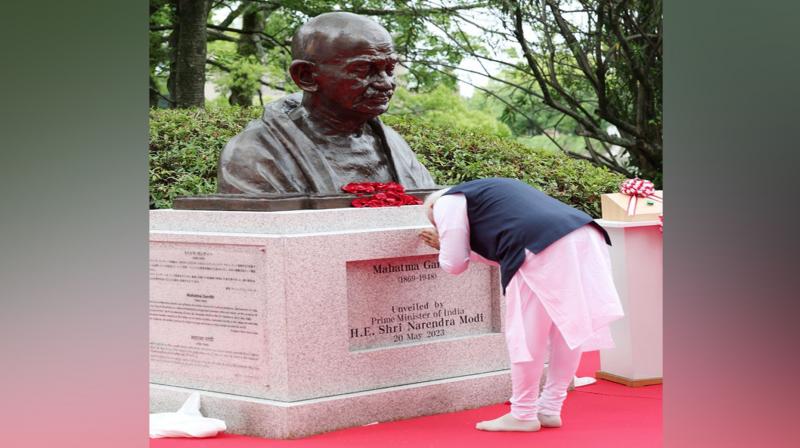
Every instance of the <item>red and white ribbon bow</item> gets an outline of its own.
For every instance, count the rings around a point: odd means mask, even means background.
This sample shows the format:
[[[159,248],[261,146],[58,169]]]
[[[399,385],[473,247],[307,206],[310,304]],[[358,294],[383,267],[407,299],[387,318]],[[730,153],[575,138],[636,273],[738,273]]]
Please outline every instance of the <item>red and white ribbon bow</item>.
[[[655,187],[652,182],[644,179],[635,178],[633,179],[629,179],[621,183],[620,188],[620,193],[630,196],[627,208],[627,214],[630,216],[634,215],[635,213],[639,197],[644,198],[659,202],[663,202],[663,198],[655,194]]]

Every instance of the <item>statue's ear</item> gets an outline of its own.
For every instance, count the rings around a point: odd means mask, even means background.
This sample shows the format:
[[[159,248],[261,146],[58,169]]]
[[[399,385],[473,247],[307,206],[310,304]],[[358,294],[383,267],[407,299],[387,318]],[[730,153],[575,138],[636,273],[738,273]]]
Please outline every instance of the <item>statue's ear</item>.
[[[289,72],[293,80],[298,87],[304,91],[311,92],[316,92],[318,89],[318,85],[316,81],[316,74],[317,68],[315,64],[309,61],[303,60],[294,60],[289,67]]]

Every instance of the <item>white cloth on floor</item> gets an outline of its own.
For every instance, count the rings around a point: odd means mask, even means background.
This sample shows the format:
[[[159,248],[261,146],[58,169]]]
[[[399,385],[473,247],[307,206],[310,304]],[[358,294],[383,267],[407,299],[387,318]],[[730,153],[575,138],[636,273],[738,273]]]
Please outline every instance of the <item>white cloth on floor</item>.
[[[149,427],[150,438],[179,437],[192,437],[199,438],[216,436],[218,433],[226,430],[226,425],[224,421],[217,419],[204,417],[200,411],[200,394],[194,391],[177,412],[158,413],[150,414]]]

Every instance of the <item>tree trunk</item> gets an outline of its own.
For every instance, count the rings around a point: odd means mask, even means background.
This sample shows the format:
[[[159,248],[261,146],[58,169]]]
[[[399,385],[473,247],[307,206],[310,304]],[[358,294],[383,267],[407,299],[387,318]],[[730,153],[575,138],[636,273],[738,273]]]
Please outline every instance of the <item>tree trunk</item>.
[[[158,107],[160,97],[158,91],[157,86],[152,76],[149,76],[149,107],[152,108]]]
[[[204,107],[205,99],[204,93],[207,37],[206,23],[209,9],[209,0],[177,0],[176,34],[177,40],[175,64],[174,79],[174,98],[177,108]]]
[[[633,165],[638,168],[638,177],[652,181],[658,189],[663,188],[663,179],[662,175],[663,169],[662,156],[661,152],[653,153],[653,151],[644,147],[645,141],[637,140],[633,146],[627,148],[630,159]],[[645,153],[650,154],[650,157],[645,157]]]
[[[252,32],[241,34],[237,45],[237,50],[238,54],[244,57],[251,56],[255,56],[260,60],[262,60],[264,53],[261,43],[261,36],[256,33],[264,31],[264,16],[261,10],[257,8],[251,8],[242,17],[243,22],[242,29],[246,32]],[[256,92],[252,91],[246,91],[234,85],[231,89],[231,94],[228,101],[232,105],[248,106],[252,105],[252,99]]]
[[[176,103],[175,101],[177,93],[176,85],[177,63],[177,55],[178,37],[180,26],[178,18],[178,0],[168,0],[171,12],[171,23],[173,27],[168,39],[169,57],[169,75],[167,79],[167,88],[170,101],[170,108],[176,108]]]

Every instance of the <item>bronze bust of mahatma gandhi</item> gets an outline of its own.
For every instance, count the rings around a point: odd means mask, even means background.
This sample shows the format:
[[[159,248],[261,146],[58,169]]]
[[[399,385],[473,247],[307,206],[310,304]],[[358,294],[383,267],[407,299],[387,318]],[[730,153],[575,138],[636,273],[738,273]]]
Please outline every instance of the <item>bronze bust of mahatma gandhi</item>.
[[[386,111],[395,88],[394,71],[397,60],[391,37],[385,29],[374,21],[354,14],[337,12],[319,15],[300,27],[292,41],[293,61],[289,70],[292,79],[302,91],[266,105],[262,117],[249,123],[245,130],[230,140],[222,152],[218,169],[218,192],[229,194],[341,194],[341,187],[351,182],[398,182],[410,189],[430,189],[436,186],[428,171],[420,164],[407,144],[395,131],[381,123],[377,117]]]

